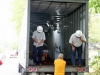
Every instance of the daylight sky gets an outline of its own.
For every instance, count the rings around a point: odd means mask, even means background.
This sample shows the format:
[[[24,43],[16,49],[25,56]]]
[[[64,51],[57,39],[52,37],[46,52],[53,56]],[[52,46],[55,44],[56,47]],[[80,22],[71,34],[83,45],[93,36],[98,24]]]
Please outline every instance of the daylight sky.
[[[16,36],[15,31],[13,27],[14,25],[11,21],[12,14],[10,10],[11,6],[10,2],[13,0],[0,0],[0,46],[2,42],[3,43],[6,43],[4,44],[10,43],[15,40],[16,40]]]

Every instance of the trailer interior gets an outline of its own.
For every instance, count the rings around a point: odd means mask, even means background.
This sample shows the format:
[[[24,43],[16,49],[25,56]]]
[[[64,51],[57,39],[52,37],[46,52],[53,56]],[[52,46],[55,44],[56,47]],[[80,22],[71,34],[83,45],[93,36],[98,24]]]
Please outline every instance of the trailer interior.
[[[58,54],[61,53],[65,54],[64,55],[64,60],[66,60],[68,66],[72,65],[70,57],[70,50],[69,39],[72,33],[73,34],[76,30],[83,30],[81,31],[85,34],[86,29],[85,31],[86,24],[85,26],[86,18],[86,7],[85,3],[71,2],[54,1],[49,1],[31,0],[30,5],[30,37],[29,41],[30,39],[29,48],[29,59],[33,59],[33,46],[32,33],[36,30],[37,26],[41,25],[43,27],[46,37],[46,38],[43,48],[43,59],[42,57],[43,62],[42,65],[53,65],[54,60],[56,59]],[[85,50],[86,48],[84,44],[83,46],[83,50],[82,61],[83,61],[82,65],[84,66],[86,65],[85,62]],[[76,54],[76,62],[77,60],[77,52]],[[77,62],[76,65],[78,64]]]

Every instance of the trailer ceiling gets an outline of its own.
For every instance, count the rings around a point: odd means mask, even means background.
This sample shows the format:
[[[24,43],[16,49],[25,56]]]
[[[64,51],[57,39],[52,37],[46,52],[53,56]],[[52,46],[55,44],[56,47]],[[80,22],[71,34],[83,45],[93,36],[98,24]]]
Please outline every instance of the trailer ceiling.
[[[71,2],[73,3],[70,2],[66,3],[68,2],[63,2],[49,1],[33,1],[35,0],[31,1],[31,7],[30,5],[31,9],[31,15],[35,13],[34,18],[32,15],[31,18],[31,23],[40,24],[42,25],[47,23],[45,22],[48,20],[51,22],[57,22],[55,23],[59,22],[69,14],[76,10],[76,9],[82,5],[82,3]],[[47,16],[49,13],[50,16],[49,20],[48,18],[49,16]],[[36,16],[38,16],[38,19],[36,19]]]
[[[31,12],[42,13],[56,14],[59,15],[64,14],[68,14],[72,12],[81,5],[83,4],[78,3],[74,3],[60,2],[46,1],[31,1]]]

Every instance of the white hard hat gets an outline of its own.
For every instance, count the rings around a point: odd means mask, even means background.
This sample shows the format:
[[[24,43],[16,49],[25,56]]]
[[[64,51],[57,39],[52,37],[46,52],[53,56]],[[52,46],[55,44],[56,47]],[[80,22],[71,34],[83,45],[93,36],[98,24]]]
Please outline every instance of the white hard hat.
[[[43,27],[42,26],[38,26],[37,29],[38,32],[43,32]]]
[[[77,30],[75,34],[77,37],[81,37],[82,35],[82,31],[81,30]]]

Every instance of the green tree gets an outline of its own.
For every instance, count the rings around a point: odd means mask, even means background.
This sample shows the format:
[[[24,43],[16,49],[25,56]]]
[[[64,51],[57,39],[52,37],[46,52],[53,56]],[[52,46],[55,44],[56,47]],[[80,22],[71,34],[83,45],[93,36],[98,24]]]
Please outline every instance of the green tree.
[[[91,8],[94,9],[95,13],[100,13],[100,2],[99,4],[100,0],[89,0],[89,6],[91,10]]]
[[[89,0],[89,42],[95,42],[95,43],[100,41],[99,38],[100,38],[99,34],[100,30],[100,25],[99,27],[100,21],[100,17],[99,19],[100,13],[99,15],[100,11],[100,3],[99,2],[100,0]]]
[[[94,61],[90,62],[90,68],[93,68],[95,74],[93,75],[100,75],[100,56],[94,56],[93,60]]]
[[[12,9],[11,9],[13,13],[12,21],[17,25],[15,27],[17,35],[19,35],[22,22],[24,11],[26,3],[26,0],[13,0],[12,5]]]
[[[18,48],[18,41],[17,41],[13,42],[13,44],[11,46],[12,50],[17,50]]]
[[[90,15],[89,22],[89,42],[99,42],[100,41],[99,37],[100,39],[100,34],[99,36],[100,32],[100,25],[99,27],[100,21],[100,17],[99,19],[100,14],[88,14]]]

